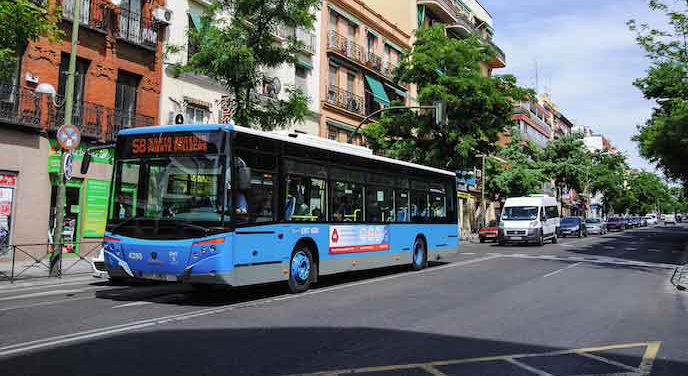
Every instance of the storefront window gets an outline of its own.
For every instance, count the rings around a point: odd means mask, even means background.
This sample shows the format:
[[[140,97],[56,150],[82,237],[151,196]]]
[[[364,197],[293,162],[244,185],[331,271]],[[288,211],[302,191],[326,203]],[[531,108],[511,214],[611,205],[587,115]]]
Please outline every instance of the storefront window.
[[[12,211],[15,194],[16,180],[16,175],[12,174],[6,174],[0,173],[0,256],[1,256],[9,252],[9,247],[11,238],[12,222]]]

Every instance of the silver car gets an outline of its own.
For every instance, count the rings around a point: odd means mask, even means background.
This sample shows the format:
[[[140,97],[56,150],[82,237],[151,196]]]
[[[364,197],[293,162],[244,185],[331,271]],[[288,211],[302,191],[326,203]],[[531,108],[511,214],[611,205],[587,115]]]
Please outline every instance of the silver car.
[[[608,233],[607,225],[605,221],[599,218],[588,218],[586,221],[587,230],[589,234],[593,234],[604,235]]]

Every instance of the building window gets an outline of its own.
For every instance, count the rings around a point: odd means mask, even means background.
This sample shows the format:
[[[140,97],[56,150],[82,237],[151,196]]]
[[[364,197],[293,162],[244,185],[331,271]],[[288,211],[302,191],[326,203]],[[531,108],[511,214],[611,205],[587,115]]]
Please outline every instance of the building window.
[[[354,89],[356,77],[354,73],[350,72],[347,72],[347,91],[351,92],[349,93],[354,93]]]
[[[295,86],[300,89],[307,97],[308,93],[308,88],[307,81],[308,73],[306,69],[300,66],[295,66]]]
[[[82,125],[83,111],[83,104],[85,96],[85,84],[87,72],[90,64],[89,60],[84,59],[77,57],[77,63],[74,81],[74,96],[73,103],[75,104],[73,112],[73,124]],[[69,67],[70,54],[62,54],[59,71],[58,90],[58,95],[63,98],[65,97]]]
[[[186,111],[186,124],[203,124],[207,122],[205,120],[209,114],[209,109],[205,107],[189,104],[187,104]]]
[[[188,37],[187,46],[187,60],[190,61],[192,57],[199,49],[199,45],[196,43],[197,41],[190,37]],[[197,30],[201,26],[196,24],[193,14],[187,14],[189,29]]]
[[[134,122],[134,116],[136,112],[137,102],[137,91],[140,80],[140,76],[136,75],[120,70],[118,74],[116,89],[115,107],[116,111],[115,116],[116,125],[125,128],[132,127]]]
[[[337,139],[338,132],[336,128],[332,127],[329,127],[328,130],[328,139],[331,140],[336,141]]]
[[[329,25],[329,30],[334,33],[338,32],[337,31],[337,25],[338,17],[336,13],[334,11],[330,10],[329,15],[330,20]]]

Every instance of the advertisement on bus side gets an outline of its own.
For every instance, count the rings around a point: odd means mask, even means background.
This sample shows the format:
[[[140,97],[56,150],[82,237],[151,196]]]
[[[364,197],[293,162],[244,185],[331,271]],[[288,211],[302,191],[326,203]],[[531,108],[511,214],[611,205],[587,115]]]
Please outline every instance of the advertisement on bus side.
[[[385,251],[390,249],[390,245],[389,226],[381,225],[337,225],[330,226],[329,237],[329,254],[355,253],[364,252]]]

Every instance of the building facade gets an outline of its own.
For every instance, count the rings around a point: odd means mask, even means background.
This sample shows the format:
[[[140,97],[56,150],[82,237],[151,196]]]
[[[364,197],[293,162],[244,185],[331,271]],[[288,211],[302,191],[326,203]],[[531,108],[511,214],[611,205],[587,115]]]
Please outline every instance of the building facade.
[[[324,0],[322,7],[322,26],[320,32],[322,40],[320,59],[320,97],[321,109],[320,136],[345,143],[361,122],[369,115],[396,100],[409,103],[409,89],[407,85],[394,83],[393,72],[399,62],[403,51],[410,48],[410,34],[405,32],[368,6],[366,1],[358,0]],[[362,136],[358,133],[352,142],[362,144]]]
[[[53,236],[56,189],[61,157],[54,133],[64,122],[64,101],[75,0],[49,1],[50,6],[59,5],[64,16],[60,26],[64,31],[64,40],[53,43],[43,40],[29,43],[11,82],[0,84],[0,220],[0,226],[8,229],[7,244],[47,243]],[[164,7],[164,1],[123,0],[120,6],[101,0],[82,0],[74,93],[73,124],[81,130],[81,146],[72,152],[75,162],[74,171],[78,171],[86,148],[111,142],[118,131],[125,128],[153,125],[158,123],[162,61],[161,37],[167,23],[154,17],[156,9]],[[65,235],[67,241],[98,241],[104,230],[112,162],[112,151],[106,150],[96,154],[89,175],[83,176],[76,172],[67,183],[65,207]],[[36,93],[37,85],[52,87],[56,95]],[[79,252],[78,248],[70,248],[68,252]]]
[[[176,74],[174,66],[178,64],[186,64],[196,47],[190,44],[187,34],[188,29],[201,28],[202,18],[211,2],[206,0],[181,0],[170,2],[168,7],[172,14],[172,19],[163,38],[165,44],[182,47],[179,52],[165,54],[160,103],[160,124],[173,124],[176,116],[182,114],[185,123],[230,123],[232,111],[229,105],[227,89],[223,84],[201,75],[188,73]],[[287,86],[299,87],[311,99],[310,104],[311,115],[302,123],[293,125],[290,130],[317,135],[320,131],[320,107],[319,103],[320,93],[320,33],[300,28],[296,29],[279,26],[275,37],[279,42],[292,35],[304,44],[296,64],[284,64],[278,68],[265,72],[268,77],[267,82],[258,89],[264,100],[277,99],[287,99]],[[318,12],[314,30],[320,30],[320,16]]]

